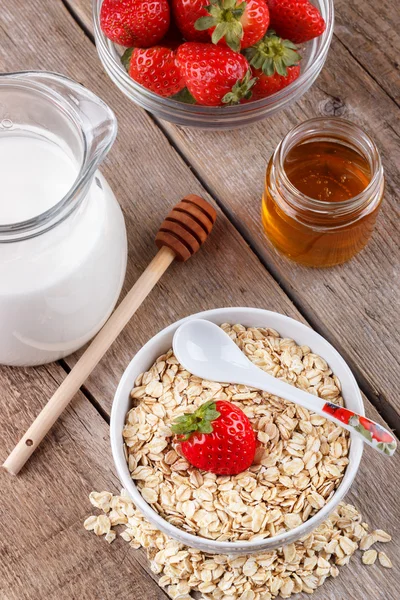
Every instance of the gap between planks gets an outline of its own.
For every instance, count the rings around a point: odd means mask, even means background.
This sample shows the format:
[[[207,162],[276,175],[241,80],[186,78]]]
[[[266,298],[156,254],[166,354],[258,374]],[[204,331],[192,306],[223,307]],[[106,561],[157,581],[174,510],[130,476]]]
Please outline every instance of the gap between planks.
[[[293,290],[283,283],[278,270],[264,258],[262,253],[250,232],[241,223],[234,214],[220,199],[217,193],[205,180],[183,152],[160,120],[146,110],[148,116],[168,141],[170,145],[192,172],[201,185],[214,200],[226,217],[241,236],[262,265],[290,300],[294,306],[315,331],[327,339],[333,346],[338,347],[333,341],[330,332],[325,330],[320,320],[315,318],[305,303],[298,298]],[[400,415],[386,400],[383,394],[373,388],[352,358],[339,346],[338,350],[347,362],[353,373],[361,390],[366,397],[377,410],[389,427],[395,431],[398,437],[400,430]],[[94,36],[83,20],[70,4],[68,0],[60,0],[72,18],[94,45],[95,43]],[[86,387],[82,386],[81,391],[108,424],[110,420],[109,415]],[[348,52],[357,65],[367,73],[387,96],[398,106],[397,102],[391,96],[352,53],[343,41],[334,34],[334,36]],[[67,374],[71,370],[65,361],[61,360],[59,364]]]
[[[104,419],[109,426],[110,424],[110,416],[107,412],[97,400],[94,396],[85,385],[81,385],[80,391],[88,400],[100,415]],[[72,369],[65,360],[62,359],[56,362],[68,375]]]
[[[63,5],[67,11],[89,39],[95,46],[95,39],[93,34],[79,15],[73,8],[69,3],[68,0],[60,0]]]

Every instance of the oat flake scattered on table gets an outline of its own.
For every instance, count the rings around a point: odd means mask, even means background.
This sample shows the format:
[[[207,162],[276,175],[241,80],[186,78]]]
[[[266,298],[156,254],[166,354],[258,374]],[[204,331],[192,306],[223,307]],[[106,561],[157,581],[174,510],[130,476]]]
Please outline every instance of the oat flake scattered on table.
[[[296,527],[320,510],[332,496],[340,483],[348,463],[349,433],[324,418],[277,397],[242,385],[221,384],[202,380],[185,371],[170,351],[157,359],[151,369],[137,378],[131,395],[135,405],[128,414],[123,433],[130,472],[144,499],[169,522],[193,534],[220,541],[251,540],[262,539]],[[255,463],[249,470],[236,476],[220,477],[194,469],[179,453],[179,446],[174,446],[170,425],[177,416],[194,410],[204,402],[213,399],[229,400],[241,408],[250,419],[260,444]],[[280,338],[275,330],[224,324],[223,328],[255,364],[267,372],[329,401],[343,405],[339,382],[325,361],[305,346],[298,346],[293,340]]]
[[[362,522],[362,517],[355,507],[342,502],[326,521],[306,537],[277,551],[244,557],[231,557],[220,555],[208,555],[200,551],[186,547],[171,539],[151,525],[135,507],[123,489],[120,496],[114,496],[109,492],[91,492],[90,497],[91,504],[107,514],[88,517],[84,524],[85,528],[105,537],[108,542],[112,542],[116,531],[111,527],[122,523],[125,527],[120,536],[135,549],[146,547],[151,570],[160,576],[159,585],[165,588],[170,597],[176,600],[193,600],[192,592],[200,592],[202,600],[270,600],[277,597],[286,598],[301,592],[311,593],[325,582],[328,577],[338,577],[339,566],[346,565],[362,541],[368,536],[368,525]],[[379,552],[381,566],[390,568],[392,563],[385,553]],[[370,550],[363,554],[365,564],[372,564]],[[379,529],[381,541],[390,541],[389,535]],[[374,537],[374,543],[380,542]]]

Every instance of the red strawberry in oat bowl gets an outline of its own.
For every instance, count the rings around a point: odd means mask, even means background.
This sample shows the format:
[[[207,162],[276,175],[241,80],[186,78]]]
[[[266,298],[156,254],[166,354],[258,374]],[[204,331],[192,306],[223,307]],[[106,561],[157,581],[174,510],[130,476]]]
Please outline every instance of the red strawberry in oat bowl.
[[[252,45],[261,39],[265,34],[268,28],[270,21],[269,10],[265,0],[209,0],[209,5],[205,7],[209,16],[201,17],[195,24],[196,29],[200,31],[208,30],[211,35],[211,39],[214,44],[227,45],[233,50],[237,52]]]
[[[202,405],[193,413],[187,413],[177,418],[171,429],[176,435],[176,442],[180,444],[181,451],[190,464],[202,470],[211,472],[218,475],[235,475],[248,469],[254,461],[256,446],[256,436],[249,420],[242,410],[229,401],[208,401]]]
[[[326,24],[317,7],[312,4],[309,0],[267,0],[270,11],[271,26],[281,37],[289,39],[293,42],[299,44],[309,41],[321,35],[325,30]]]
[[[134,48],[126,51],[122,60],[130,76],[138,83],[157,94],[164,97],[169,97],[179,92],[185,87],[185,83],[175,59],[175,50],[161,46],[155,46],[150,48]]]
[[[167,32],[170,24],[170,8],[167,0],[104,0],[101,8],[100,17],[100,23],[103,33],[112,41],[117,44],[128,47],[132,46],[139,47],[149,47],[159,42]]]
[[[243,55],[235,52],[230,49],[213,45],[193,42],[187,42],[178,48],[177,55],[177,61],[189,92],[199,104],[210,106],[218,106],[236,104],[251,96],[251,89],[255,82],[251,77],[249,63]]]

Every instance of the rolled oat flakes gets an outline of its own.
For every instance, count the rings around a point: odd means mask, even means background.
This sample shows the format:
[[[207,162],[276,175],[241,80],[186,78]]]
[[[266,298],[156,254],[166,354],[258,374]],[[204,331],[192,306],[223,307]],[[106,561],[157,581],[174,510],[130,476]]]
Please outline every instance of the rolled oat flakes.
[[[300,525],[321,509],[334,494],[342,479],[348,462],[349,434],[337,425],[301,407],[264,392],[241,385],[223,384],[201,380],[184,370],[170,351],[158,359],[148,371],[137,378],[131,394],[134,406],[128,413],[123,433],[129,468],[133,479],[146,501],[170,523],[192,534],[219,541],[253,540],[271,537]],[[250,420],[260,443],[254,464],[247,471],[236,476],[224,477],[197,471],[180,455],[179,446],[174,446],[170,426],[177,416],[196,410],[201,404],[212,399],[230,401],[242,409]],[[310,347],[297,345],[293,340],[281,338],[275,330],[224,324],[223,328],[252,362],[268,373],[304,390],[338,404],[343,405],[339,382],[323,359],[311,352]]]

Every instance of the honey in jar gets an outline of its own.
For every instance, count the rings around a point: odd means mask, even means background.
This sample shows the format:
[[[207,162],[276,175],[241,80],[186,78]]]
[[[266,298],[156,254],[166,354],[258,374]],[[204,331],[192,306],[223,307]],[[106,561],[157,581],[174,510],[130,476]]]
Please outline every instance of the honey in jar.
[[[276,248],[292,259],[307,266],[326,267],[342,263],[350,259],[366,245],[372,233],[383,195],[384,181],[382,165],[376,146],[366,133],[357,126],[343,119],[322,119],[309,120],[292,130],[280,144],[271,159],[267,170],[262,209],[263,224],[267,235]]]

